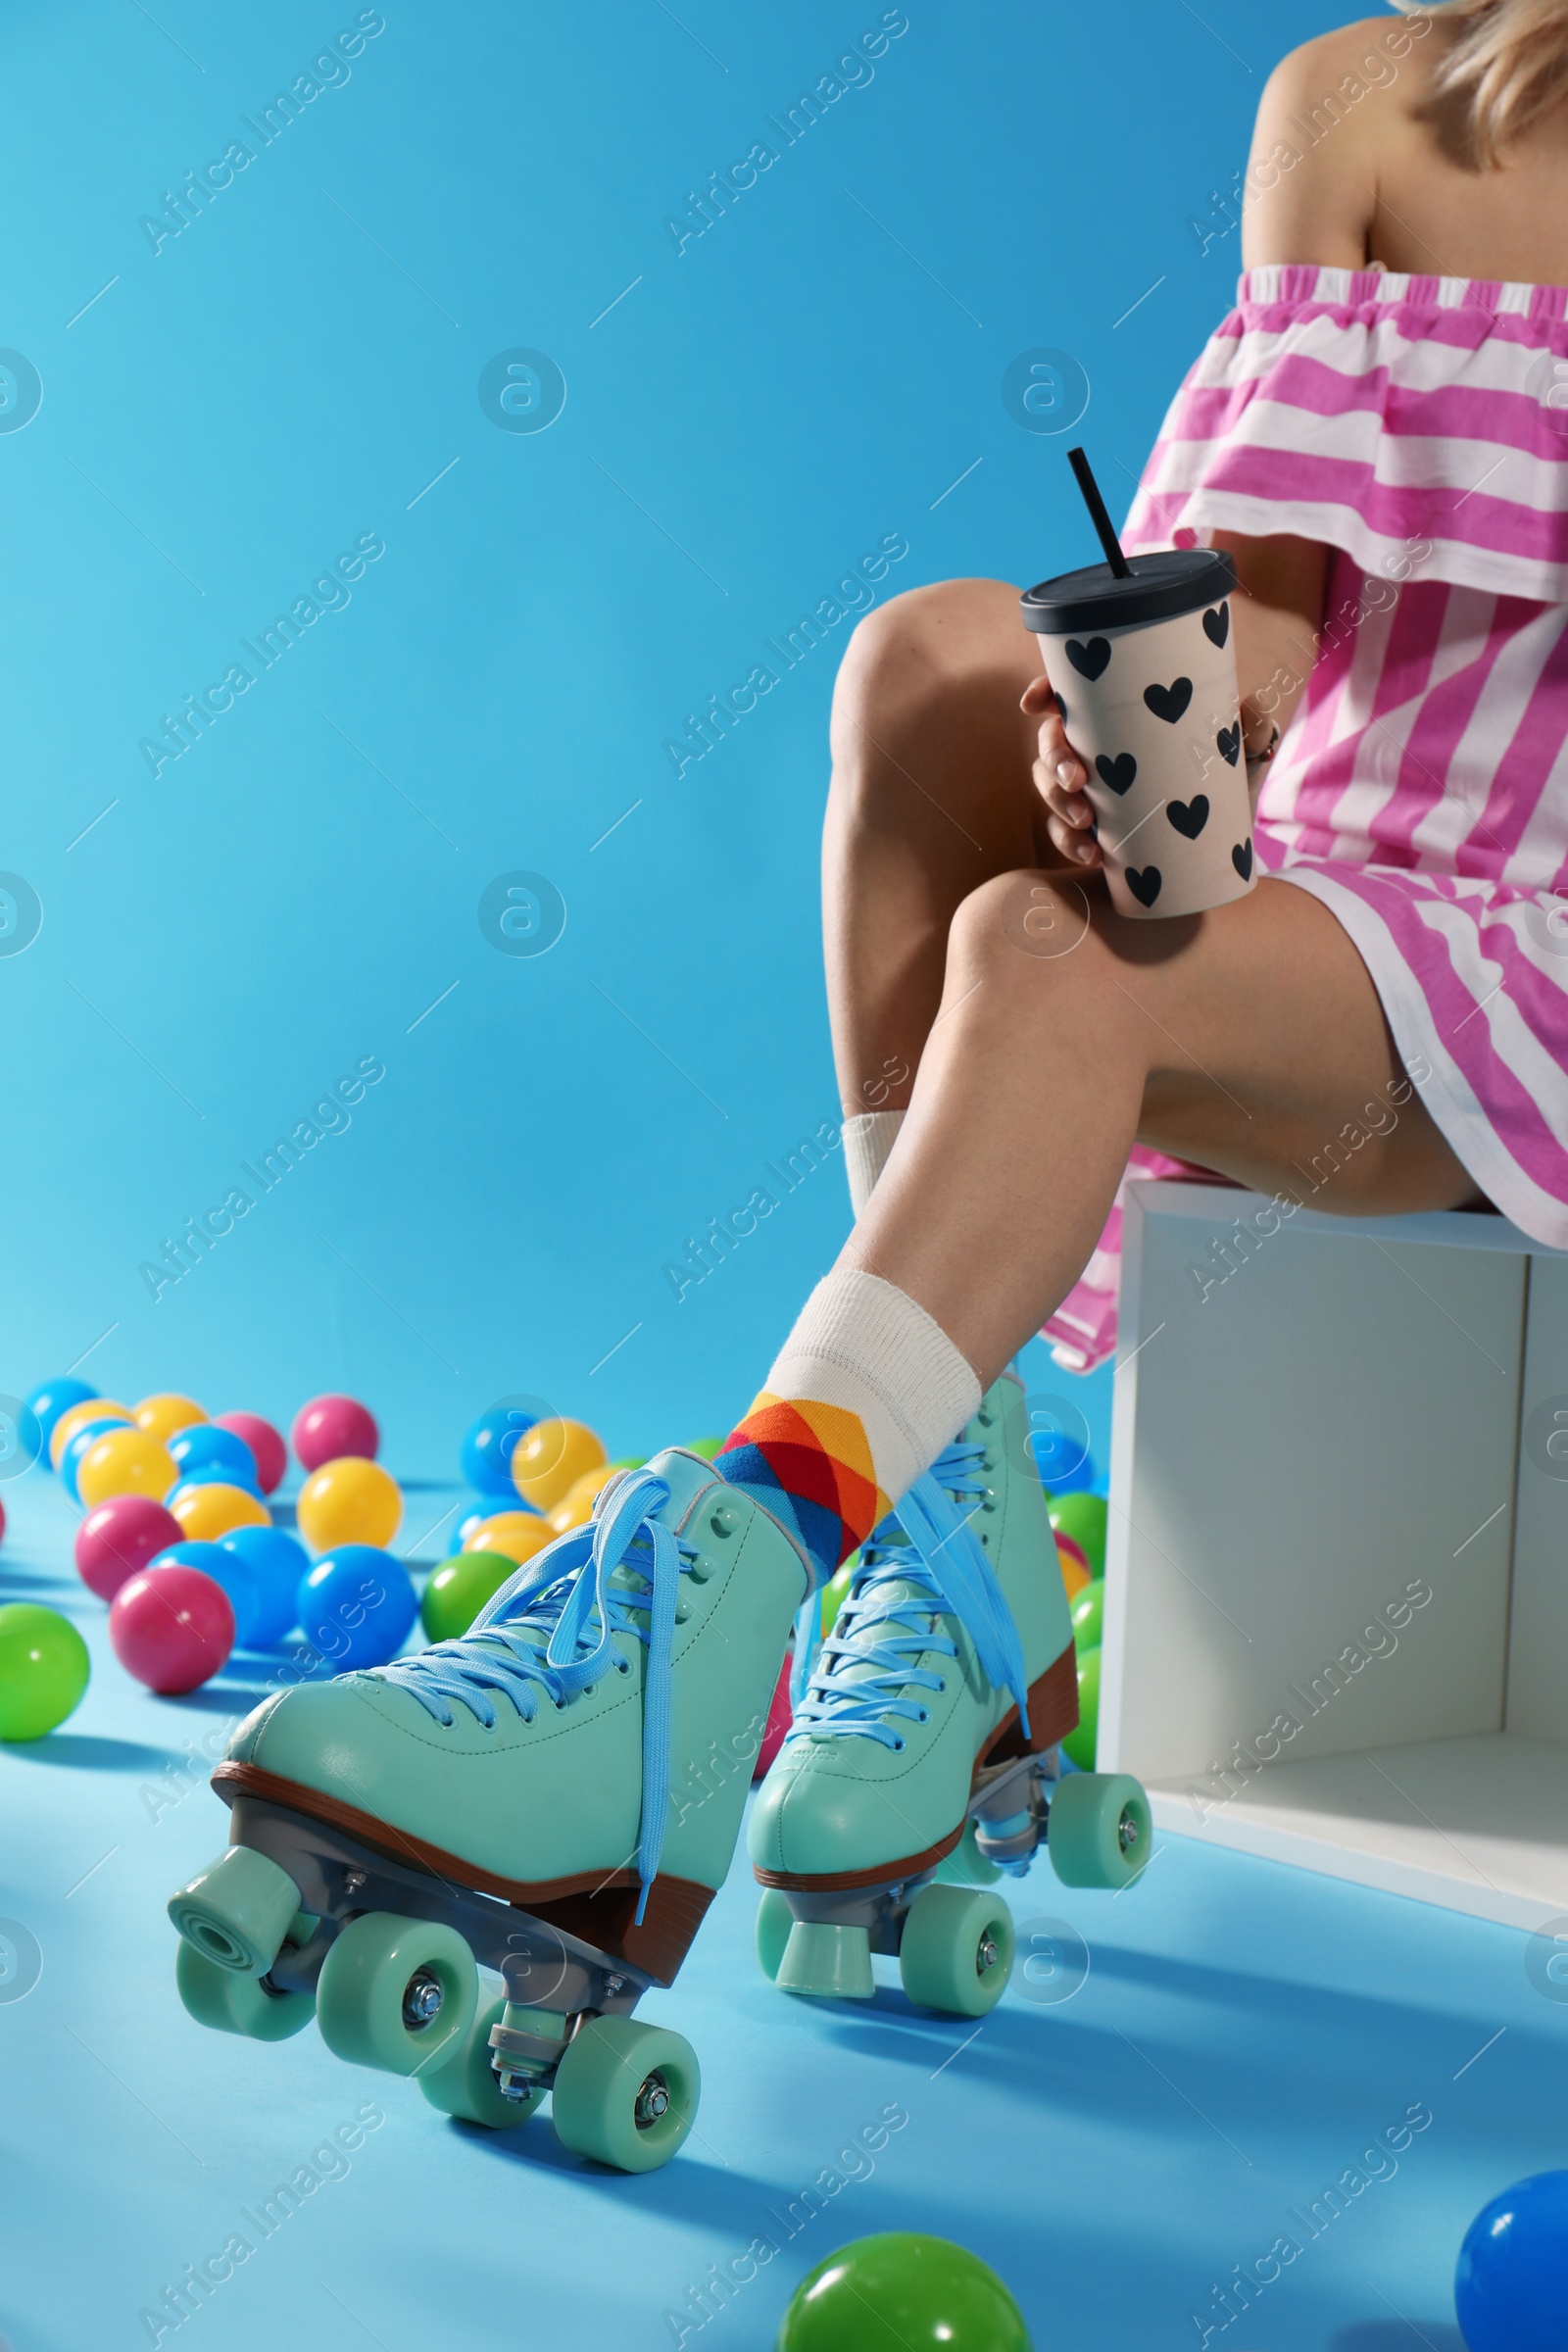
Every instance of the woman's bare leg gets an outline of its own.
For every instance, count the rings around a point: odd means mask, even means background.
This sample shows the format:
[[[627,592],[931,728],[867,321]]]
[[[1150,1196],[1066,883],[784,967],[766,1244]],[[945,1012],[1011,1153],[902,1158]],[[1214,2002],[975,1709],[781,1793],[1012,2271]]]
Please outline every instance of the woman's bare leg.
[[[841,1102],[847,1114],[906,1106],[924,1043],[942,998],[950,922],[964,896],[992,877],[1050,858],[1042,805],[1030,779],[1039,721],[1019,712],[1019,697],[1041,668],[1034,641],[1021,624],[1016,588],[978,578],[910,591],[866,616],[854,633],[838,677],[832,723],[834,769],[823,846],[824,950]]]
[[[943,1007],[931,1031],[900,1143],[840,1261],[895,1283],[927,1309],[987,1384],[1064,1297],[1092,1253],[1133,1141],[1142,1140],[1266,1191],[1307,1194],[1306,1163],[1353,1120],[1365,1136],[1315,1206],[1371,1213],[1452,1207],[1475,1200],[1476,1189],[1406,1080],[1368,972],[1343,928],[1318,901],[1281,881],[1264,881],[1250,896],[1201,917],[1134,922],[1113,913],[1101,884],[1026,871],[997,876],[963,899],[950,930]]]

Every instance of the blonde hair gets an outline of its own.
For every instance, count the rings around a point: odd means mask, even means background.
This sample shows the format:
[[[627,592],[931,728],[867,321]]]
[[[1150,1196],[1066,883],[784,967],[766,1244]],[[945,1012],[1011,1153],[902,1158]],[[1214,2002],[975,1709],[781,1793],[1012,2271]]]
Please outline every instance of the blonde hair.
[[[1392,0],[1400,13],[1423,16],[1453,28],[1452,45],[1434,73],[1434,101],[1456,108],[1467,160],[1486,169],[1498,165],[1505,149],[1537,123],[1568,91],[1568,0]]]

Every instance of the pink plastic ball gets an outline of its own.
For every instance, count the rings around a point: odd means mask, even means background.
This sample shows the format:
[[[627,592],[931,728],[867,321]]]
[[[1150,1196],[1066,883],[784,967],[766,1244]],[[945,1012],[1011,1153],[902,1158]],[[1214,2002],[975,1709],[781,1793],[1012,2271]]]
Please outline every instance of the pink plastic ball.
[[[181,1541],[180,1525],[164,1505],[146,1494],[128,1494],[111,1497],[92,1510],[77,1529],[74,1541],[74,1559],[83,1582],[99,1597],[111,1603],[126,1581],[172,1544]]]
[[[232,1650],[235,1629],[233,1610],[225,1592],[212,1579],[196,1569],[172,1564],[136,1572],[121,1589],[110,1607],[109,1624],[110,1641],[121,1662],[133,1677],[161,1695],[178,1695],[197,1688],[222,1667]]]
[[[301,1408],[292,1425],[291,1440],[295,1454],[308,1473],[330,1461],[351,1455],[374,1459],[378,1451],[379,1434],[375,1420],[365,1406],[349,1396],[329,1394],[313,1399]]]
[[[217,1416],[214,1424],[239,1437],[251,1449],[256,1461],[258,1478],[264,1494],[270,1494],[281,1482],[287,1467],[287,1450],[283,1438],[274,1426],[259,1415],[241,1410]]]
[[[3,1504],[0,1504],[0,1540],[3,1540],[5,1530],[6,1522]]]
[[[782,1745],[792,1719],[790,1677],[793,1658],[786,1654],[775,1689],[753,1777],[754,1781],[761,1780],[769,1769]]]

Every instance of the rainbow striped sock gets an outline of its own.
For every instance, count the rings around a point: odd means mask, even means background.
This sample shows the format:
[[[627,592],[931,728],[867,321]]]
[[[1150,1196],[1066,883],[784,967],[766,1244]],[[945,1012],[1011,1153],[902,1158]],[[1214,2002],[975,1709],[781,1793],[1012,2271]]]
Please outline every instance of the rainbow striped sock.
[[[832,1273],[817,1286],[759,1395],[713,1463],[719,1476],[751,1493],[799,1541],[822,1583],[854,1552],[978,1407],[981,1391],[974,1371],[935,1321],[899,1288],[867,1273]]]

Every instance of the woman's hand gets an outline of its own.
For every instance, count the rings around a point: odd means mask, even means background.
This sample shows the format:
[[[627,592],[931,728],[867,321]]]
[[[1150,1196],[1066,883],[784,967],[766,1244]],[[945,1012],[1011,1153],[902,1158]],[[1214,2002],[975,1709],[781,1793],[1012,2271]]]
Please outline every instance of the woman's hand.
[[[1038,752],[1031,774],[1048,811],[1048,832],[1054,847],[1074,865],[1090,869],[1101,865],[1102,856],[1093,830],[1095,813],[1084,790],[1087,780],[1087,767],[1070,744],[1049,680],[1043,675],[1030,683],[1019,704],[1025,714],[1039,717]]]

